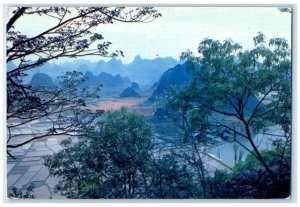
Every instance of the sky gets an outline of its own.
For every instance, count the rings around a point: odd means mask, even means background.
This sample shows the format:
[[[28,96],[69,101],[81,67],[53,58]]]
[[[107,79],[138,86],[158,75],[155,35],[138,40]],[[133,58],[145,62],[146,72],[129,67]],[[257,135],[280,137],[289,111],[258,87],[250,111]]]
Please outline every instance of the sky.
[[[162,17],[149,24],[138,24],[132,25],[119,23],[112,25],[106,25],[102,28],[99,27],[98,31],[111,40],[115,49],[120,48],[124,50],[125,56],[124,61],[128,62],[132,60],[136,54],[140,54],[142,58],[154,58],[158,55],[164,57],[171,56],[177,59],[182,52],[189,49],[195,52],[200,42],[204,38],[210,38],[220,40],[231,38],[232,40],[241,44],[246,49],[253,47],[253,42],[252,38],[259,32],[265,33],[266,38],[279,37],[284,37],[291,43],[291,14],[279,12],[278,8],[254,7],[213,8],[211,7],[197,7],[191,8],[178,7],[176,8],[156,8],[162,13]]]
[[[241,44],[245,50],[253,47],[253,42],[252,38],[259,32],[264,33],[267,39],[275,37],[282,37],[288,40],[289,44],[291,43],[291,13],[281,13],[276,7],[157,7],[157,9],[163,16],[150,23],[125,23],[115,22],[114,24],[100,25],[92,30],[103,35],[106,40],[112,42],[111,51],[120,50],[124,52],[125,57],[121,59],[123,63],[128,63],[132,62],[135,56],[138,55],[145,59],[152,59],[158,56],[163,57],[172,57],[178,60],[180,54],[188,49],[195,52],[201,40],[205,38],[210,38],[218,40],[230,39]],[[18,22],[16,26],[21,30],[29,34],[41,31],[47,26],[48,19],[31,17]],[[96,57],[84,57],[92,61],[97,61],[102,58]],[[108,59],[103,60],[108,61]]]

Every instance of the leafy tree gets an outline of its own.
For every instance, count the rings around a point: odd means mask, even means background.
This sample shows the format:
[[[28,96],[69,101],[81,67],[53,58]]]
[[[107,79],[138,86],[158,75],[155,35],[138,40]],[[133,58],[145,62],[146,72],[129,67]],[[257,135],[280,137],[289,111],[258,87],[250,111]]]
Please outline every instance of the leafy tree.
[[[237,166],[235,166],[231,172],[225,171],[216,171],[214,177],[210,179],[209,183],[210,189],[210,196],[213,198],[286,198],[290,196],[291,169],[290,160],[283,162],[277,157],[271,157],[267,151],[262,151],[261,153],[264,159],[268,160],[273,172],[280,178],[280,182],[274,182],[270,177],[268,173],[263,166],[253,155],[249,154],[244,162],[240,162]]]
[[[61,87],[53,89],[47,88],[39,88],[24,84],[23,79],[27,72],[52,60],[60,58],[74,58],[84,56],[94,56],[111,57],[119,54],[124,55],[122,51],[109,52],[110,41],[105,41],[101,34],[93,32],[93,28],[103,24],[111,24],[116,21],[125,23],[130,22],[149,22],[162,15],[151,7],[129,8],[119,7],[9,7],[8,17],[6,28],[7,34],[6,55],[7,57],[6,62],[10,67],[7,72],[7,114],[8,142],[7,149],[14,148],[24,145],[33,140],[41,138],[49,135],[74,134],[82,132],[82,128],[84,124],[80,116],[84,114],[86,124],[97,118],[102,112],[93,113],[83,109],[83,99],[78,96],[84,92],[89,93],[91,98],[96,94],[85,89],[79,90],[78,87],[83,78],[81,74],[69,72],[65,75],[61,77]],[[23,142],[16,144],[11,144],[10,140],[15,137],[13,132],[17,127],[24,126],[42,118],[50,120],[52,126],[40,132],[38,136],[31,134],[28,139]],[[34,34],[28,34],[24,33],[18,28],[17,23],[22,24],[23,20],[29,18],[33,21],[36,18],[44,18],[47,24],[43,25],[44,30]],[[64,120],[67,114],[68,120]],[[66,125],[57,124],[62,122]],[[34,25],[38,27],[41,25]]]
[[[210,150],[219,143],[219,141],[211,138],[211,133],[209,130],[208,120],[209,114],[205,111],[194,109],[190,98],[189,91],[190,89],[188,85],[184,85],[178,90],[176,86],[170,87],[167,90],[164,97],[160,98],[160,102],[159,109],[164,116],[172,122],[178,130],[178,139],[174,142],[175,138],[173,136],[171,142],[177,150],[176,155],[179,159],[184,160],[190,168],[194,171],[197,178],[195,182],[199,182],[200,184],[197,197],[207,198],[207,179],[210,175],[210,170],[207,166],[207,156],[209,156]],[[188,61],[189,62],[185,63],[187,70],[190,70],[192,63]]]
[[[279,38],[271,38],[267,46],[264,34],[260,33],[253,38],[255,48],[243,51],[240,45],[230,40],[226,40],[221,42],[210,39],[204,39],[200,44],[198,48],[199,56],[195,56],[192,52],[188,51],[182,54],[181,58],[187,60],[190,65],[189,69],[193,75],[193,79],[189,85],[179,90],[172,90],[169,94],[169,101],[168,106],[176,112],[183,112],[183,119],[187,120],[192,118],[198,122],[185,122],[190,124],[190,129],[198,129],[200,134],[199,139],[203,139],[215,137],[215,139],[219,138],[229,142],[235,142],[242,146],[260,162],[273,180],[279,179],[272,170],[270,165],[266,162],[254,141],[254,134],[260,131],[266,131],[268,126],[278,124],[285,133],[279,139],[284,142],[282,146],[281,151],[278,155],[282,157],[290,144],[291,108],[291,68],[290,51],[286,40]],[[239,140],[243,138],[247,140],[251,147],[247,147]]]
[[[45,164],[48,168],[51,176],[55,176],[59,178],[57,189],[61,190],[68,198],[196,198],[200,195],[198,185],[195,179],[195,173],[183,162],[178,157],[173,154],[167,154],[161,157],[153,154],[152,149],[153,145],[151,141],[152,135],[150,127],[146,123],[143,116],[139,115],[134,112],[128,112],[125,108],[115,111],[109,111],[104,120],[100,121],[94,128],[87,129],[89,133],[79,139],[78,143],[72,143],[72,139],[66,140],[62,143],[66,148],[56,154],[45,157]]]
[[[78,143],[69,144],[68,147],[55,155],[46,157],[45,164],[49,169],[51,175],[61,178],[59,185],[60,189],[65,192],[68,198],[138,198],[143,196],[145,185],[143,178],[146,166],[150,159],[150,153],[152,148],[151,137],[151,129],[146,123],[143,117],[133,112],[129,112],[124,108],[118,111],[109,111],[104,121],[99,122],[94,129],[87,129],[89,134],[79,139]]]
[[[196,181],[194,172],[189,168],[190,166],[186,164],[182,164],[176,155],[172,154],[168,154],[158,158],[152,160],[152,164],[148,164],[148,173],[150,185],[148,186],[147,195],[148,198],[172,199],[194,198],[198,198],[199,194],[199,189]]]

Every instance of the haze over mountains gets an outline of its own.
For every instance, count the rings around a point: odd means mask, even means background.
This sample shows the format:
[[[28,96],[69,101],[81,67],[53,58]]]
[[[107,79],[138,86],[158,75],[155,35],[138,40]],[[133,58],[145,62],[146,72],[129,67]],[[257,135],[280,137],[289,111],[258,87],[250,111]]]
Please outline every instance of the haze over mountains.
[[[135,82],[142,86],[144,89],[149,88],[160,79],[161,75],[169,69],[180,63],[171,57],[158,57],[154,59],[143,59],[138,54],[130,64],[123,64],[121,60],[119,60],[114,57],[107,62],[100,60],[97,62],[92,62],[88,60],[80,59],[76,59],[72,61],[67,61],[59,64],[53,63],[47,63],[34,69],[26,71],[27,75],[23,79],[25,84],[45,86],[45,87],[57,85],[57,77],[62,75],[69,71],[74,71],[81,72],[88,79],[80,86],[85,87],[89,87],[91,88],[102,85],[101,93],[104,95],[118,94],[127,88],[129,88],[132,83]],[[17,67],[11,61],[7,66],[7,70],[10,71]]]
[[[104,95],[113,95],[118,94],[127,87],[131,84],[131,82],[128,77],[123,77],[118,74],[116,75],[112,75],[108,73],[104,72],[102,72],[98,75],[94,75],[92,72],[88,71],[83,75],[87,78],[81,85],[83,87],[89,87],[91,88],[101,86],[101,94]]]
[[[92,72],[88,71],[83,76],[87,79],[78,87],[84,88],[88,88],[92,89],[96,87],[100,87],[101,89],[101,95],[114,95],[118,94],[123,90],[132,84],[129,78],[120,76],[119,74],[115,75],[116,76],[103,72],[96,76]],[[29,84],[33,86],[52,87],[56,86],[58,85],[57,80],[44,73],[36,72],[33,76]]]
[[[162,58],[158,58],[151,60],[143,59],[139,56],[136,56],[133,62],[127,66],[128,76],[131,80],[140,83],[141,85],[145,85],[152,84],[157,81],[158,81],[160,77],[164,72],[170,68],[171,68],[178,64],[178,62],[174,59],[170,57]]]
[[[138,54],[130,64],[123,64],[121,60],[119,60],[114,57],[107,62],[100,60],[97,62],[91,62],[88,60],[77,59],[73,61],[70,61],[59,64],[51,63],[47,63],[35,69],[28,71],[28,76],[23,80],[28,83],[29,83],[34,74],[38,72],[46,74],[54,79],[58,76],[63,74],[68,71],[76,71],[84,73],[89,72],[96,76],[100,75],[103,72],[110,74],[114,76],[119,75],[123,77],[128,77],[130,81],[139,83],[141,85],[151,85],[159,80],[160,76],[168,69],[173,67],[178,64],[178,61],[170,57],[163,58],[159,57],[152,59],[142,59]],[[6,69],[11,70],[14,66],[9,64]]]

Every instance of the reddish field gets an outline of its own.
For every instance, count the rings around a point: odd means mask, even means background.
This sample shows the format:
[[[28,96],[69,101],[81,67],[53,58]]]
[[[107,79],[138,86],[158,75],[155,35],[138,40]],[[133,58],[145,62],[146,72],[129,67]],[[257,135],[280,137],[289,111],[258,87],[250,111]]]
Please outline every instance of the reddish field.
[[[113,110],[120,109],[122,106],[129,107],[127,108],[135,106],[139,103],[138,102],[137,100],[132,100],[133,99],[129,100],[121,100],[116,102],[114,101],[107,101],[98,103],[96,106],[93,106],[87,107],[92,110],[96,110],[101,109],[106,111],[107,110]]]
[[[141,114],[145,115],[146,116],[152,116],[154,113],[154,107],[149,106],[151,107],[140,106],[140,104],[145,100],[143,99],[109,99],[91,106],[86,107],[91,110],[96,110],[100,109],[105,111],[110,110],[115,110],[119,109],[124,106],[125,107],[135,110]]]

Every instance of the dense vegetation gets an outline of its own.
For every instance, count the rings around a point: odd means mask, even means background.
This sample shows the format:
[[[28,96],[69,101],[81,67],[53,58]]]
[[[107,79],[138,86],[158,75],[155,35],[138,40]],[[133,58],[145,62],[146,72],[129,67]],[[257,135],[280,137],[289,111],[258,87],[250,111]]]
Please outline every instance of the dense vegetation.
[[[78,143],[73,143],[69,140],[64,141],[65,149],[53,156],[49,156],[45,158],[45,164],[49,169],[51,175],[61,177],[61,181],[57,187],[65,193],[68,198],[188,198],[193,197],[196,189],[192,181],[193,175],[186,165],[181,165],[173,156],[169,155],[158,157],[154,157],[152,153],[151,129],[142,116],[122,108],[121,110],[108,112],[105,121],[97,123],[95,129],[86,129],[90,132],[87,136],[81,137]]]
[[[290,186],[291,182],[291,162],[289,153],[281,160],[278,156],[272,156],[272,152],[267,151],[263,151],[262,154],[267,161],[275,175],[279,178],[276,182],[273,181],[269,174],[257,160],[252,154],[248,155],[245,161],[239,163],[235,166],[231,172],[221,171],[216,171],[214,177],[209,181],[209,185],[213,186],[211,193],[211,196],[215,198],[289,198],[291,190]]]
[[[88,7],[72,9],[65,7],[49,7],[45,8],[25,7],[18,7],[13,9],[11,16],[7,23],[7,127],[8,131],[7,152],[12,159],[16,159],[8,150],[17,148],[44,137],[66,135],[79,137],[77,142],[70,138],[62,141],[63,150],[43,158],[51,176],[59,178],[56,188],[68,198],[137,198],[141,199],[174,198],[286,198],[290,196],[291,176],[291,56],[287,40],[280,38],[272,38],[267,42],[265,36],[261,33],[254,37],[254,47],[248,50],[243,50],[242,46],[230,40],[221,41],[210,39],[203,39],[198,46],[198,55],[188,51],[181,53],[181,64],[171,58],[157,58],[153,61],[143,59],[138,55],[131,64],[126,66],[113,57],[123,55],[123,51],[108,52],[111,42],[103,41],[103,35],[91,31],[94,26],[116,22],[150,22],[162,15],[151,7],[131,8],[115,7]],[[113,90],[121,88],[119,97],[140,97],[140,86],[122,75],[129,76],[132,81],[140,81],[147,85],[152,84],[153,93],[149,101],[157,106],[156,116],[167,123],[168,137],[154,131],[153,122],[136,112],[123,108],[113,111],[91,110],[86,102],[99,97],[99,86]],[[31,69],[41,66],[46,70],[50,60],[65,57],[77,57],[95,55],[112,57],[109,62],[100,61],[93,65],[88,60],[80,63],[79,72],[69,70],[54,81],[46,74],[36,73],[28,84],[23,81]],[[40,33],[34,35],[22,34],[15,26],[15,22],[29,15],[54,18],[57,24]],[[234,166],[227,166],[211,153],[214,148],[225,143],[234,143],[234,150],[237,151],[237,145],[248,153],[245,159],[235,153]],[[34,123],[43,119],[50,123],[37,134],[28,134],[28,139],[15,143],[9,143],[12,139],[20,135],[12,132],[20,127],[26,128],[28,123]],[[8,197],[33,198],[33,186],[25,190],[11,188]],[[254,141],[258,133],[262,136],[263,148]],[[162,147],[158,145],[161,140],[167,142]],[[58,66],[65,69],[70,66]],[[219,169],[221,165],[226,169]],[[90,67],[95,69],[92,73]],[[154,83],[160,77],[159,82]]]
[[[206,39],[201,42],[199,46],[200,58],[186,51],[182,56],[187,62],[165,73],[161,79],[166,78],[170,72],[174,76],[176,70],[181,70],[184,66],[192,76],[191,80],[180,86],[165,87],[165,91],[160,96],[160,108],[179,130],[181,139],[174,144],[179,150],[171,150],[166,153],[160,154],[153,148],[152,139],[153,135],[149,126],[142,117],[134,112],[129,112],[124,108],[119,111],[109,111],[103,121],[98,122],[94,128],[87,129],[89,133],[85,136],[81,137],[78,143],[71,143],[62,151],[55,155],[46,158],[46,165],[53,176],[57,176],[62,179],[58,187],[70,198],[287,198],[290,194],[290,165],[291,134],[290,130],[291,68],[287,43],[281,38],[270,39],[269,46],[265,45],[264,34],[258,34],[254,39],[255,47],[250,50],[243,51],[241,46],[229,40],[222,42]],[[249,153],[245,161],[235,158],[236,164],[232,170],[213,170],[207,166],[204,155],[208,154],[213,147],[222,142],[233,142],[242,147]],[[268,130],[270,125],[278,125],[282,131],[281,135],[276,135],[270,140],[263,140],[270,143],[266,149],[260,149],[254,142],[255,133]],[[245,139],[250,145],[244,145],[240,140]]]

